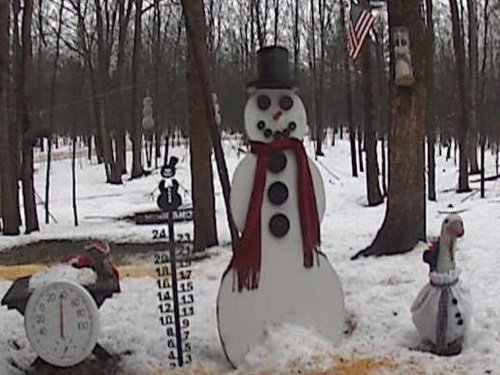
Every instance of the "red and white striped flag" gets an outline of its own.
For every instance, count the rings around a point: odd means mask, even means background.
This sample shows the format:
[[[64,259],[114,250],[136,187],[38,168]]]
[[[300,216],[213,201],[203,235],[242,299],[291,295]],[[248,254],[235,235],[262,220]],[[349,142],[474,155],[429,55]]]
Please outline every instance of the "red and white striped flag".
[[[355,59],[359,56],[365,41],[375,21],[375,18],[370,11],[365,10],[361,7],[351,1],[349,25],[348,26],[348,52],[350,58]]]

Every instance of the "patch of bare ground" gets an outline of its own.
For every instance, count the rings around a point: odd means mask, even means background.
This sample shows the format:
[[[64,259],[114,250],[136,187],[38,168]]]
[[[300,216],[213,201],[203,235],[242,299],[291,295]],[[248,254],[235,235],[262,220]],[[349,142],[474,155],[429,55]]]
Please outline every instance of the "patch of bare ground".
[[[350,357],[334,356],[333,358],[334,364],[328,368],[322,368],[319,358],[311,358],[312,368],[304,369],[303,364],[291,362],[286,369],[278,372],[274,371],[248,372],[234,371],[233,375],[339,375],[404,375],[408,374],[415,375],[427,375],[427,373],[419,363],[412,359],[401,361],[390,356],[370,357],[360,357],[354,356]],[[169,370],[159,370],[148,373],[136,375],[221,375],[221,373],[208,370],[199,364],[185,369]]]

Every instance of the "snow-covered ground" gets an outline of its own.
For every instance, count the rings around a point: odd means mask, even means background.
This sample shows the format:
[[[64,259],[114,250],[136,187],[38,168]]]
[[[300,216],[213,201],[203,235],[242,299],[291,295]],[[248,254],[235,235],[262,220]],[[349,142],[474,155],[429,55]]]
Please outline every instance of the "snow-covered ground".
[[[499,229],[500,187],[495,181],[487,183],[486,199],[479,199],[479,192],[458,195],[452,191],[457,182],[457,169],[452,160],[446,162],[442,156],[437,158],[438,203],[429,202],[427,208],[428,236],[438,236],[443,215],[438,213],[452,203],[455,209],[467,209],[462,213],[466,234],[458,243],[457,265],[464,270],[460,278],[471,290],[474,303],[471,330],[460,356],[443,358],[413,350],[419,343],[418,333],[412,324],[409,308],[418,291],[427,281],[427,265],[420,260],[425,243],[405,255],[349,261],[352,255],[370,244],[381,224],[386,206],[371,208],[366,207],[364,174],[359,178],[351,178],[348,142],[339,140],[334,148],[329,147],[319,166],[324,178],[327,195],[327,209],[322,225],[322,248],[339,274],[344,287],[346,307],[351,321],[352,333],[345,337],[340,348],[332,348],[319,334],[303,328],[286,325],[272,328],[266,341],[249,353],[246,365],[236,373],[296,373],[327,368],[322,374],[500,374],[500,281],[498,269],[500,265],[500,233]],[[59,223],[44,224],[39,234],[14,238],[0,237],[0,249],[39,239],[90,237],[120,241],[152,241],[152,227],[135,225],[111,219],[155,207],[156,187],[160,177],[157,171],[147,178],[125,182],[124,186],[111,186],[104,183],[103,166],[92,165],[83,159],[78,164],[78,202],[80,226],[73,228],[71,205],[70,160],[61,160],[54,163],[52,179],[51,211]],[[102,327],[99,343],[112,352],[122,354],[120,374],[133,375],[169,373],[165,337],[162,333],[158,318],[155,280],[150,277],[121,279],[122,293],[106,301],[100,310]],[[193,278],[195,286],[195,315],[192,320],[191,337],[194,364],[185,373],[234,373],[224,356],[217,332],[215,303],[220,279],[230,259],[229,237],[220,188],[216,175],[217,215],[221,246],[211,250],[212,257],[193,265]],[[25,336],[22,316],[17,312],[0,306],[0,375],[21,374],[10,362],[25,368],[36,358]],[[188,150],[176,147],[173,151],[181,160],[177,178],[186,189],[190,188]],[[224,145],[230,174],[239,160],[232,143]],[[43,192],[45,164],[37,163],[36,191]],[[0,280],[0,297],[12,283]],[[492,175],[494,158],[488,154],[488,170]],[[307,143],[308,150],[312,156],[312,145]]]

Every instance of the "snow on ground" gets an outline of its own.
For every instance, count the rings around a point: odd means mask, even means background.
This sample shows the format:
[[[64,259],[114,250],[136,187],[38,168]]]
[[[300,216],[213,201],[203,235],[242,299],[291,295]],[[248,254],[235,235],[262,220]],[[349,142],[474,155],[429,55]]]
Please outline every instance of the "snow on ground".
[[[451,191],[456,185],[458,174],[453,162],[438,156],[438,203],[428,202],[427,219],[429,237],[438,235],[443,214],[437,213],[452,204],[455,209],[467,209],[462,214],[466,232],[458,244],[457,264],[463,271],[460,279],[471,289],[474,303],[471,330],[460,356],[443,358],[413,350],[418,344],[418,333],[412,324],[409,308],[420,289],[427,281],[427,266],[420,260],[425,244],[421,244],[412,252],[397,256],[350,261],[351,255],[370,244],[383,220],[385,207],[366,208],[365,177],[351,178],[348,141],[338,141],[335,147],[327,149],[319,167],[324,177],[327,196],[327,210],[322,225],[322,250],[326,253],[342,280],[352,333],[346,336],[341,347],[333,349],[319,334],[300,327],[285,325],[270,329],[268,339],[249,353],[246,364],[237,373],[297,373],[297,368],[334,368],[330,374],[500,374],[500,312],[498,267],[500,263],[500,253],[497,248],[500,243],[499,219],[500,189],[496,182],[487,182],[487,199],[479,199],[479,193],[457,194]],[[160,178],[157,171],[147,178],[125,182],[124,186],[111,186],[104,183],[103,167],[80,160],[78,170],[78,202],[81,225],[77,230],[72,225],[70,171],[70,160],[60,160],[53,165],[51,209],[59,224],[43,225],[40,234],[15,238],[0,237],[0,246],[4,248],[42,238],[71,238],[93,236],[97,238],[124,241],[151,241],[151,228],[108,219],[155,207],[155,188]],[[155,279],[145,278],[122,278],[122,293],[106,301],[100,310],[102,325],[100,343],[111,352],[122,354],[120,375],[162,374],[168,372],[166,340],[158,320]],[[194,364],[185,373],[233,373],[224,356],[217,332],[215,302],[221,276],[230,259],[229,238],[220,188],[217,181],[217,216],[222,246],[211,250],[212,258],[193,264],[193,278],[195,286],[195,312],[191,328]],[[11,365],[12,360],[24,369],[36,358],[25,336],[22,317],[18,312],[0,307],[0,375],[16,375],[21,373]],[[188,150],[176,147],[173,152],[181,159],[177,178],[186,189],[190,188]],[[234,143],[225,143],[225,152],[231,174],[238,162]],[[40,162],[37,166],[36,182],[37,192],[43,192],[44,164]],[[11,283],[0,279],[0,297],[6,292]],[[488,154],[488,171],[493,171],[494,158]],[[308,141],[307,148],[312,156],[312,146]]]

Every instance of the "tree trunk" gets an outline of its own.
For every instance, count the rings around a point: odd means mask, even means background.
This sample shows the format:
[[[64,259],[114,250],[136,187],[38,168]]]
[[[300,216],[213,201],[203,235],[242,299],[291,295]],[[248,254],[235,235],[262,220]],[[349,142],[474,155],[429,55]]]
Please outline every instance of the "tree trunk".
[[[351,161],[351,169],[353,177],[358,177],[356,147],[356,132],[353,120],[352,97],[351,78],[349,62],[349,57],[346,49],[343,52],[343,75],[345,82],[345,90],[347,117],[349,132],[350,151]],[[347,32],[345,14],[345,9],[346,5],[342,1],[340,8],[340,25],[342,37],[343,40],[347,40]]]
[[[457,86],[460,105],[459,123],[458,130],[458,140],[460,153],[459,158],[459,175],[458,188],[457,192],[466,192],[470,191],[468,176],[468,146],[469,118],[470,102],[466,91],[465,80],[465,62],[464,37],[461,30],[458,6],[456,0],[449,0],[450,4],[452,22],[453,36],[453,42],[456,62],[457,80]]]
[[[483,53],[481,67],[481,83],[478,100],[479,112],[479,125],[478,129],[480,133],[480,146],[481,168],[481,175],[480,192],[481,198],[485,198],[485,159],[486,137],[485,130],[486,128],[484,123],[485,119],[485,111],[484,107],[486,83],[486,68],[488,49],[489,12],[489,0],[486,0],[484,6],[483,20],[484,20],[483,49]]]
[[[1,186],[0,190],[1,194],[0,198],[3,229],[3,235],[16,235],[20,234],[18,217],[19,207],[19,201],[17,195],[17,173],[15,165],[12,161],[12,155],[11,148],[13,145],[11,141],[8,111],[9,71],[9,66],[10,56],[9,52],[10,40],[9,34],[10,28],[10,1],[0,1],[0,182]]]
[[[382,158],[381,162],[382,166],[381,168],[382,180],[382,192],[384,197],[386,197],[388,192],[387,183],[387,167],[386,152],[385,135],[382,135],[381,140],[381,154]]]
[[[89,162],[92,160],[92,135],[91,135],[87,137],[87,148],[88,146],[87,154],[87,158]]]
[[[477,126],[478,86],[478,33],[477,10],[476,0],[467,0],[468,15],[469,45],[469,80],[470,110],[470,133],[471,135],[469,145],[470,173],[479,175],[480,171],[478,163],[476,146],[477,142]]]
[[[431,201],[436,201],[435,170],[435,149],[436,135],[435,137],[436,128],[434,120],[434,45],[435,41],[433,15],[433,4],[432,0],[426,0],[426,19],[427,27],[426,31],[427,41],[427,46],[426,50],[427,58],[426,62],[427,98],[428,96],[425,120],[427,133],[427,177],[428,199]]]
[[[72,203],[73,213],[74,223],[75,227],[79,225],[78,220],[77,206],[76,197],[76,144],[77,138],[73,136],[72,145]]]
[[[142,132],[139,127],[140,122],[137,113],[137,108],[138,104],[137,97],[137,87],[139,71],[141,50],[142,18],[142,0],[135,0],[135,5],[136,13],[135,17],[134,38],[133,51],[132,70],[131,95],[132,99],[131,104],[131,132],[132,150],[133,156],[131,177],[132,179],[141,177],[144,173],[142,162]]]
[[[359,170],[360,172],[364,172],[363,152],[363,130],[361,125],[358,125],[357,130],[357,136],[358,150]]]
[[[117,70],[117,89],[119,92],[122,88],[125,77],[125,55],[127,29],[130,19],[131,9],[133,4],[133,0],[129,0],[126,4],[124,0],[119,2],[118,9],[118,18],[119,22],[118,35]],[[118,99],[118,111],[117,115],[118,121],[118,130],[115,138],[116,156],[116,162],[118,171],[122,174],[127,174],[126,151],[126,129],[130,123],[124,114],[125,110],[124,97],[126,95],[121,94]]]
[[[375,206],[382,203],[383,199],[379,184],[379,170],[377,158],[377,142],[375,132],[373,129],[373,100],[371,66],[371,49],[370,40],[367,40],[362,53],[362,59],[364,106],[364,141],[366,164],[366,178],[367,198],[369,206]],[[369,7],[367,1],[362,1],[365,7]]]
[[[316,79],[316,83],[315,87],[318,91],[315,95],[316,121],[316,137],[317,141],[316,154],[318,156],[324,156],[322,149],[322,145],[324,138],[324,121],[323,116],[324,114],[323,109],[324,97],[325,61],[325,8],[324,0],[318,0],[318,11],[320,27],[320,61],[319,74],[318,76],[316,57],[314,54],[314,78]],[[314,11],[312,16],[313,34],[313,43],[315,43],[314,38]],[[313,0],[311,0],[311,6],[313,9]],[[315,52],[315,48],[313,44],[313,55]]]
[[[218,244],[215,214],[215,203],[211,155],[211,146],[209,129],[210,125],[209,120],[206,115],[207,111],[204,99],[204,89],[201,83],[201,73],[195,59],[192,40],[188,38],[188,61],[187,78],[189,121],[192,188],[192,196],[194,220],[194,249],[200,251]],[[197,25],[200,29],[199,36],[205,44],[206,37],[206,29],[205,16],[202,2],[194,2],[192,11],[196,16]],[[208,60],[208,52],[205,47],[203,57]]]
[[[207,56],[208,54],[206,42],[206,29],[203,0],[182,0],[183,10],[192,62],[196,68],[196,73],[199,78],[199,84],[202,89],[200,98],[203,98],[203,106],[205,117],[205,121],[210,125],[209,130],[216,160],[226,208],[226,212],[231,235],[233,252],[236,247],[239,240],[237,231],[230,208],[230,188],[227,167],[220,142],[220,135],[213,115],[211,91],[208,75],[208,68],[209,62]]]
[[[31,44],[31,30],[33,6],[33,0],[25,0],[23,9],[22,28],[22,42],[19,80],[16,89],[23,137],[21,142],[22,148],[22,178],[23,198],[25,222],[25,231],[27,234],[39,230],[33,176],[34,171],[33,166],[33,147],[36,141],[30,118],[28,100],[28,85],[30,64]]]
[[[50,204],[50,174],[51,166],[52,144],[52,134],[54,126],[54,115],[53,111],[55,103],[58,66],[60,51],[60,43],[63,19],[62,19],[64,8],[64,0],[61,0],[59,9],[58,26],[56,34],[56,48],[50,87],[49,121],[49,135],[47,139],[48,143],[47,155],[46,170],[45,193],[45,223],[48,224],[50,217],[49,208]]]
[[[155,163],[155,168],[158,168],[158,159],[161,158],[161,130],[160,126],[163,122],[163,113],[160,106],[161,101],[160,96],[160,71],[162,63],[161,54],[161,13],[160,0],[154,0],[154,15],[153,38],[153,64],[154,96],[153,117],[155,121],[154,133]]]
[[[424,47],[425,39],[423,19],[421,17],[421,0],[391,0],[388,4],[391,56],[391,79],[394,80],[394,62],[392,35],[394,28],[399,26],[408,27],[410,34],[410,43],[415,72],[416,82],[412,88],[392,86],[393,117],[389,147],[389,179],[387,207],[384,221],[373,242],[370,246],[356,254],[353,259],[363,256],[397,254],[411,250],[419,240],[426,240],[425,218],[424,133],[423,125],[426,98],[424,65],[425,61]]]
[[[294,79],[297,83],[299,76],[299,66],[300,44],[299,21],[299,0],[295,0],[294,23],[294,75]]]

